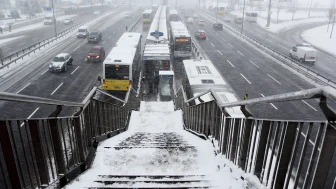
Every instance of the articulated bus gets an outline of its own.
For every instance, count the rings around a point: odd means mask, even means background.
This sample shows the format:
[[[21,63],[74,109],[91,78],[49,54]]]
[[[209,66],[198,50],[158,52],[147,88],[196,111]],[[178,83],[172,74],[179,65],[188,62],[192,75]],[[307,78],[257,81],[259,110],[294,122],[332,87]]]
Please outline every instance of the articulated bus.
[[[245,13],[246,17],[246,21],[253,22],[257,22],[258,14],[259,13],[253,12],[247,12]]]
[[[217,94],[222,102],[224,103],[237,101],[236,95],[231,87],[224,80],[220,74],[214,66],[210,60],[183,60],[182,79],[182,84],[185,90],[188,100],[211,89],[213,89]],[[225,111],[228,116],[235,118],[244,118],[245,116],[241,110],[239,106],[235,107],[225,108]],[[214,100],[214,97],[209,93],[207,93],[198,98],[193,101],[190,105],[199,104],[204,102],[208,102]]]
[[[137,73],[135,72],[139,71],[141,56],[141,33],[135,33],[125,32],[122,36],[118,41],[115,46],[107,56],[104,61],[103,66],[102,85],[102,89],[109,91],[120,91],[127,92],[131,86],[133,82],[134,78],[136,78]]]
[[[154,13],[152,9],[146,9],[143,13],[142,19],[143,17],[143,22],[144,24],[151,23],[154,16]]]
[[[192,57],[191,39],[191,35],[189,34],[188,30],[183,22],[179,21],[180,22],[170,22],[170,39],[172,46],[171,46],[173,57],[176,59],[181,58],[188,59]]]
[[[178,11],[176,10],[170,10],[169,13],[169,21],[179,21],[180,19],[178,13]]]

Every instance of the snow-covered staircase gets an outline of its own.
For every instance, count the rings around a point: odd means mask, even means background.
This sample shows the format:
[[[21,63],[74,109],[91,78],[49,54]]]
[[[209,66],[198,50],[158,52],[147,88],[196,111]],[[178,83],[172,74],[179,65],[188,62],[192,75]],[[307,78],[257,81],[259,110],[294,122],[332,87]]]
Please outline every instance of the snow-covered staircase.
[[[215,179],[220,180],[214,175],[218,170],[218,165],[215,159],[214,149],[212,145],[209,141],[205,141],[188,132],[183,130],[182,111],[174,111],[174,107],[172,102],[141,102],[140,111],[133,111],[131,117],[129,128],[127,131],[103,142],[98,146],[95,159],[91,168],[70,184],[65,187],[67,188],[150,188],[154,189],[165,188],[231,188],[214,181]]]

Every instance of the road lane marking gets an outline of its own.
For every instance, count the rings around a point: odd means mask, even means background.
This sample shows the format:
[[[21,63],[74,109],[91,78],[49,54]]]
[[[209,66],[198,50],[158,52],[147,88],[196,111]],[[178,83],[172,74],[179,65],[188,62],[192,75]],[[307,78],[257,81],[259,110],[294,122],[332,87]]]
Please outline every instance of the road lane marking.
[[[52,95],[63,85],[63,81],[51,94]]]
[[[222,57],[224,55],[218,50],[217,50],[220,55],[221,53]]]
[[[233,47],[229,42],[228,44],[232,47]]]
[[[29,115],[27,119],[30,119],[39,109],[39,107],[35,109],[32,113],[32,114]],[[22,126],[20,127],[24,126],[24,121],[20,126]]]
[[[115,32],[114,30],[113,34],[117,33]]]
[[[240,74],[250,85],[251,83],[241,72]]]
[[[224,41],[226,40],[224,38],[220,38]]]
[[[33,38],[33,40],[35,40],[39,38],[40,37],[37,37]]]
[[[41,74],[42,75],[44,75],[48,70],[48,69]]]
[[[86,59],[83,61],[87,61],[87,57]]]
[[[74,52],[79,48],[81,47],[79,46],[77,47],[72,51]]]
[[[28,83],[27,85],[22,88],[17,92],[16,93],[16,94],[20,93],[20,92],[31,84],[32,83]]]
[[[101,43],[104,44],[106,42],[104,41]]]
[[[220,36],[218,35],[220,34],[216,33],[217,36]]]
[[[108,38],[109,40],[111,38],[111,34]]]
[[[240,55],[244,56],[241,52],[237,50],[237,51]]]
[[[234,66],[228,59],[227,61],[233,68]]]
[[[258,68],[259,68],[254,62],[250,60],[250,62]]]
[[[79,66],[70,74],[72,75],[79,67]]]
[[[210,44],[214,47],[215,47],[213,43]]]
[[[278,108],[272,103],[269,104],[275,109],[278,110]],[[262,97],[266,97],[262,94],[261,95]]]
[[[287,48],[281,45],[278,45],[281,47],[285,49],[287,49]]]
[[[317,112],[319,110],[317,110],[312,106],[304,100],[301,101],[304,102],[304,103],[315,111]]]
[[[267,74],[267,75],[279,84],[282,85],[281,83],[271,76],[272,75]]]
[[[316,65],[319,66],[329,70],[333,70],[329,68],[320,64]]]
[[[22,43],[18,44],[18,46],[21,46],[25,44],[26,43]]]

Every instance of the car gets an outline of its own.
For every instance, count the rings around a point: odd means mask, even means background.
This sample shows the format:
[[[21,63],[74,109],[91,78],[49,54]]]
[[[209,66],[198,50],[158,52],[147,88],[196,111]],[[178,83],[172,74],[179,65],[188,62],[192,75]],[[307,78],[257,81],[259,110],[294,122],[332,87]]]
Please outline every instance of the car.
[[[203,30],[198,30],[195,34],[195,38],[197,39],[201,39],[206,40],[207,37],[205,31]]]
[[[195,13],[191,16],[195,19],[199,18],[197,17],[199,16]]]
[[[205,21],[204,20],[200,20],[198,24],[201,26],[204,26],[205,25]]]
[[[129,12],[128,14],[127,12],[125,15],[126,18],[129,18],[130,16]]]
[[[91,32],[90,32],[88,36],[88,42],[94,42],[99,43],[97,42],[101,41],[102,37],[102,33],[100,31],[96,30]]]
[[[187,20],[188,25],[189,24],[193,24],[194,21],[193,18],[189,17]]]
[[[69,65],[72,65],[73,59],[69,53],[63,53],[59,54],[53,58],[50,65],[49,66],[49,71],[52,72],[66,72]]]
[[[317,61],[317,57],[318,51],[313,48],[308,44],[310,46],[297,46],[297,45],[292,48],[289,53],[290,58],[294,58],[299,60],[301,64],[302,63],[306,62],[315,63]],[[308,45],[306,44],[301,44],[304,45]]]
[[[95,46],[88,52],[87,61],[88,62],[100,62],[104,61],[105,57],[105,51],[103,47],[101,46]]]
[[[77,34],[77,38],[86,38],[87,37],[89,33],[89,29],[88,26],[80,26],[82,27],[78,28]]]
[[[71,18],[66,18],[67,19],[63,20],[63,23],[64,25],[73,24],[73,19]]]
[[[222,19],[226,22],[231,22],[231,19],[229,17],[225,17]]]
[[[216,23],[214,24],[213,25],[213,29],[216,30],[223,31],[223,25],[220,23]]]
[[[98,10],[96,11],[94,11],[94,15],[96,15],[100,14],[100,11]]]

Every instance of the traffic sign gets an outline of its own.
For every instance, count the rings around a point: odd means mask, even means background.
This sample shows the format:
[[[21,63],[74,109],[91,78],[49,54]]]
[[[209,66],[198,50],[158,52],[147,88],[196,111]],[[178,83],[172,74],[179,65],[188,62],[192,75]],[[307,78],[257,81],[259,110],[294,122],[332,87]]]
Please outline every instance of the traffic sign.
[[[156,37],[157,38],[161,36],[163,36],[163,32],[159,32],[158,30],[155,30],[155,32],[151,32],[150,35]]]

